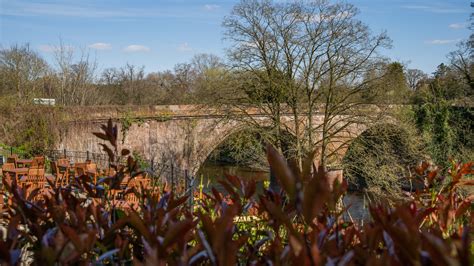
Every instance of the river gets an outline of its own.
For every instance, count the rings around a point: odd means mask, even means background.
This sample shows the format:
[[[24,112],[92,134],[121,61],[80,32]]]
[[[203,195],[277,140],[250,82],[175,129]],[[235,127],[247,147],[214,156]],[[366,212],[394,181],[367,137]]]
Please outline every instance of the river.
[[[263,190],[263,184],[265,180],[269,180],[270,175],[268,170],[258,169],[233,165],[229,165],[206,162],[199,171],[197,175],[197,185],[199,186],[202,181],[204,191],[208,191],[213,185],[218,191],[223,192],[224,190],[221,185],[215,181],[223,177],[226,175],[233,175],[245,179],[254,179],[257,183],[257,193],[262,192]],[[345,213],[344,217],[349,220],[351,216],[355,220],[362,220],[366,221],[369,217],[365,199],[363,194],[358,192],[349,192],[344,196],[343,201],[345,206],[349,206],[348,213]]]

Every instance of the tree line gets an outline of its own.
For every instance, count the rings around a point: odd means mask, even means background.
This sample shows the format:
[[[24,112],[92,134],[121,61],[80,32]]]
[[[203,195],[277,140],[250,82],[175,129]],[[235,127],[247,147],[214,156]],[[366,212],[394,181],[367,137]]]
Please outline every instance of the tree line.
[[[285,73],[276,66],[266,66],[273,69],[265,74],[261,65],[255,68],[259,73],[234,67],[236,63],[243,57],[249,48],[244,44],[231,54],[231,60],[225,60],[213,54],[197,54],[188,62],[178,64],[171,70],[146,73],[144,66],[133,65],[128,63],[121,67],[107,68],[99,71],[96,61],[90,56],[89,51],[76,51],[62,43],[54,49],[54,62],[48,62],[27,43],[0,48],[0,97],[21,104],[31,104],[33,98],[52,98],[56,100],[56,104],[65,106],[78,105],[84,106],[95,105],[134,104],[138,105],[171,104],[194,104],[214,102],[226,103],[251,99],[251,103],[266,96],[268,100],[284,102],[292,92],[293,82],[304,82],[294,73]],[[368,69],[364,69],[363,84],[357,91],[357,100],[366,103],[382,103],[415,104],[433,96],[469,104],[474,90],[472,39],[458,44],[458,48],[447,56],[447,61],[440,64],[434,73],[429,74],[417,69],[411,69],[399,62],[392,62],[386,58],[377,58]],[[275,90],[272,96],[266,95],[263,89],[247,83],[257,81],[261,84],[265,82],[263,78],[275,81],[281,88],[280,96]],[[314,77],[306,77],[306,95],[297,95],[311,102],[313,96],[309,84]],[[289,81],[282,81],[285,75],[290,75]],[[319,95],[316,102],[324,102]],[[329,84],[329,80],[320,80],[325,84]],[[312,40],[318,44],[324,40]],[[279,52],[284,48],[276,46]]]
[[[97,61],[93,59],[88,51],[77,51],[69,46],[61,43],[54,48],[54,62],[48,62],[27,43],[25,44],[16,44],[0,49],[0,94],[2,98],[14,101],[19,104],[31,104],[34,98],[54,98],[57,105],[69,106],[78,105],[82,106],[93,105],[134,104],[183,104],[196,103],[196,99],[204,99],[205,90],[220,79],[219,72],[223,70],[223,63],[219,57],[208,54],[198,54],[190,62],[177,64],[174,69],[161,72],[146,73],[144,67],[133,65],[128,63],[118,68],[106,68],[99,72]]]

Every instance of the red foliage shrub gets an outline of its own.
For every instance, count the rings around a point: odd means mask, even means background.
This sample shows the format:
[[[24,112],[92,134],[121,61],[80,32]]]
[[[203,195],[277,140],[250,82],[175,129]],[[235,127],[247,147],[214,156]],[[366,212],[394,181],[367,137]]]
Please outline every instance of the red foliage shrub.
[[[309,159],[301,170],[289,166],[284,158],[272,147],[268,147],[268,159],[282,187],[283,192],[267,191],[256,197],[255,182],[228,176],[220,182],[226,191],[225,196],[214,189],[192,208],[186,204],[187,197],[177,197],[171,192],[155,193],[134,191],[140,199],[138,208],[125,210],[117,206],[107,198],[104,187],[115,188],[127,174],[134,176],[141,172],[127,150],[118,153],[116,143],[117,129],[110,123],[103,126],[104,133],[95,133],[99,138],[109,141],[112,147],[102,144],[118,173],[114,177],[103,179],[96,187],[85,175],[66,187],[56,187],[52,184],[41,192],[43,196],[25,198],[23,191],[15,182],[4,182],[4,192],[10,203],[1,209],[0,262],[6,264],[15,264],[30,259],[36,264],[45,265],[49,264],[128,263],[154,265],[196,265],[200,264],[229,265],[242,264],[311,265],[332,264],[337,265],[472,265],[471,236],[469,228],[473,223],[472,212],[472,195],[464,198],[456,191],[460,185],[473,185],[466,177],[474,173],[473,164],[453,165],[446,182],[442,184],[436,172],[429,172],[426,164],[417,169],[418,175],[426,184],[426,188],[410,194],[411,200],[392,207],[380,205],[370,207],[371,221],[363,225],[343,220],[344,210],[339,203],[347,187],[346,182],[330,184],[329,177],[324,168],[314,169]],[[248,222],[242,221],[251,215],[256,216]],[[119,163],[124,157],[127,163],[123,165]]]

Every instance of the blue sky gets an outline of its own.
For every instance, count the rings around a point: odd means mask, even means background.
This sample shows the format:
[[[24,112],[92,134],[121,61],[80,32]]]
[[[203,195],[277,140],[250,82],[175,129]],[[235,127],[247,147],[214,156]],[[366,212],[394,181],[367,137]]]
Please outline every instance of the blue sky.
[[[196,53],[211,53],[224,57],[227,45],[223,39],[221,21],[230,11],[236,0],[213,1],[209,0],[72,0],[53,1],[49,0],[0,0],[0,43],[3,48],[15,43],[28,43],[48,60],[52,59],[52,51],[61,38],[64,44],[72,46],[76,52],[89,49],[91,55],[96,58],[99,68],[112,67],[119,67],[127,63],[145,66],[146,72],[150,72],[172,69],[175,64],[187,61]],[[393,48],[383,53],[390,58],[405,63],[411,68],[417,68],[431,74],[439,63],[446,61],[446,53],[455,49],[456,42],[469,36],[470,32],[466,27],[471,9],[468,0],[447,0],[443,1],[429,0],[348,0],[360,9],[359,19],[368,24],[374,32],[386,31],[393,41]]]

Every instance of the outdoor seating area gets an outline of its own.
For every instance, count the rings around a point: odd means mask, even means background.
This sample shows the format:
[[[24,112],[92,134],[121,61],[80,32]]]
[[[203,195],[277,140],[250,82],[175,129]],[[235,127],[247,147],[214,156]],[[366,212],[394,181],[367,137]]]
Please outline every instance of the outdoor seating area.
[[[6,161],[1,167],[2,190],[5,182],[10,185],[14,182],[23,190],[25,199],[36,200],[40,200],[49,189],[73,189],[80,182],[87,182],[98,191],[103,191],[111,204],[117,207],[130,208],[137,208],[139,200],[131,190],[141,191],[150,187],[151,181],[147,175],[139,175],[133,178],[127,175],[121,181],[119,185],[112,188],[107,188],[107,184],[103,180],[114,177],[116,173],[115,169],[109,167],[102,169],[95,163],[91,159],[84,162],[74,162],[67,158],[61,158],[49,161],[49,169],[46,164],[47,160],[44,156],[36,156],[32,158],[20,158],[15,153],[7,157]]]

